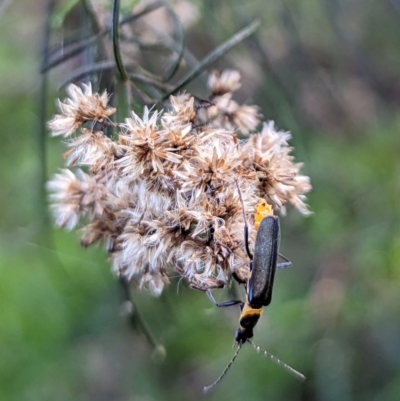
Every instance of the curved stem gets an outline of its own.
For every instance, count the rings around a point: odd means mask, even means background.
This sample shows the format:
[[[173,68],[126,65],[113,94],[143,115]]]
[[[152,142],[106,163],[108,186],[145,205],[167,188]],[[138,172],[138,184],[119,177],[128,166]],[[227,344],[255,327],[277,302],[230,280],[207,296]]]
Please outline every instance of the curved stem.
[[[112,23],[112,35],[113,49],[115,61],[119,72],[123,81],[125,82],[129,81],[129,79],[123,63],[120,51],[119,40],[119,18],[120,4],[120,0],[113,0]]]

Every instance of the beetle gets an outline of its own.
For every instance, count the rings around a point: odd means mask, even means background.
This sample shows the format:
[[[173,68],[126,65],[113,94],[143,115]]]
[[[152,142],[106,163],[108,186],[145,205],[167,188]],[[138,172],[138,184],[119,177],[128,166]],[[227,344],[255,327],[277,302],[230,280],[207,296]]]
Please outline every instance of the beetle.
[[[249,264],[250,278],[244,282],[236,277],[239,282],[244,284],[246,293],[246,298],[245,302],[238,300],[233,300],[217,303],[210,290],[207,291],[208,298],[218,307],[227,307],[239,304],[241,312],[239,319],[239,327],[236,332],[235,338],[235,342],[237,349],[231,360],[223,372],[214,383],[203,388],[205,392],[209,390],[217,384],[224,377],[236,358],[245,342],[249,342],[258,352],[263,352],[264,355],[269,357],[296,377],[301,380],[305,380],[305,376],[280,360],[268,352],[259,347],[250,340],[253,336],[253,330],[262,314],[263,308],[271,303],[275,272],[276,268],[283,268],[291,266],[292,263],[279,253],[280,235],[280,228],[279,217],[272,214],[272,209],[265,200],[259,201],[255,208],[255,225],[257,232],[254,250],[254,256],[250,251],[248,241],[249,231],[244,209],[244,205],[239,185],[235,180],[242,206],[244,221],[244,245],[250,260]],[[282,263],[277,263],[278,255],[286,261]]]

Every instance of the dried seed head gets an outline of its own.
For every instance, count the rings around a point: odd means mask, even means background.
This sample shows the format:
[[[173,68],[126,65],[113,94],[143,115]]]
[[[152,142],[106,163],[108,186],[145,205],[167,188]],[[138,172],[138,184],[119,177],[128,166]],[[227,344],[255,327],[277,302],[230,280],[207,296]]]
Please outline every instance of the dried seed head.
[[[250,247],[254,244],[256,232],[254,221],[255,204],[263,197],[275,210],[284,209],[288,202],[306,214],[308,210],[303,197],[311,188],[308,177],[299,174],[301,165],[294,163],[287,142],[291,138],[288,133],[275,130],[273,122],[265,124],[260,134],[253,134],[245,141],[239,141],[233,128],[227,130],[226,115],[206,125],[197,124],[193,97],[172,98],[169,112],[144,110],[142,119],[135,112],[122,124],[116,125],[121,129],[114,141],[108,138],[100,131],[81,129],[82,135],[70,140],[67,161],[69,166],[86,167],[88,172],[64,170],[48,183],[56,224],[71,229],[81,222],[84,234],[81,241],[84,247],[98,242],[105,243],[111,257],[114,271],[156,294],[160,294],[169,277],[178,274],[187,279],[192,287],[204,290],[223,287],[229,280],[232,273],[244,279],[249,275],[249,260],[244,248],[244,222],[242,208],[235,182],[240,186],[249,227]],[[83,91],[72,86],[69,90],[71,98],[62,105],[66,116],[73,116],[74,124],[62,128],[53,122],[49,126],[58,134],[69,135],[83,121],[102,121],[115,110],[107,108],[107,95],[94,94],[86,87]],[[227,93],[221,97],[230,103],[229,123],[251,132],[258,122],[258,110],[252,106],[240,106],[231,100],[231,93]],[[231,72],[214,79],[214,87],[237,89],[239,80],[237,74]]]
[[[107,91],[100,95],[101,94],[93,94],[90,82],[88,85],[83,84],[83,90],[77,86],[72,84],[66,89],[69,97],[65,102],[58,101],[58,106],[60,110],[61,114],[55,116],[48,124],[53,136],[63,135],[67,137],[74,133],[84,122],[88,121],[101,122],[113,114],[116,110],[115,108],[107,107],[108,98]]]
[[[259,107],[254,105],[239,105],[233,98],[233,92],[237,90],[240,86],[240,75],[237,71],[227,70],[220,75],[216,72],[212,73],[209,80],[209,84],[212,94],[210,101],[212,106],[207,109],[208,125],[217,128],[223,128],[230,131],[237,130],[246,135],[255,130],[259,123],[261,116],[259,112]]]
[[[232,70],[224,70],[221,75],[218,71],[215,70],[211,72],[208,81],[208,86],[212,94],[217,96],[220,95],[238,90],[241,86],[241,77],[238,71]]]

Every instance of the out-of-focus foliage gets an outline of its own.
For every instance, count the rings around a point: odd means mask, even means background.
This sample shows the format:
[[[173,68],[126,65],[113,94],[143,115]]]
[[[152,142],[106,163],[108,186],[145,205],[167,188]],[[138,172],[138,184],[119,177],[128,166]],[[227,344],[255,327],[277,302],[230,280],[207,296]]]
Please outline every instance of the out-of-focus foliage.
[[[266,1],[198,1],[198,21],[186,30],[186,46],[199,59],[257,16],[262,22],[259,32],[218,61],[215,68],[238,68],[243,76],[242,98],[260,105],[266,118],[275,120],[278,126],[292,131],[297,160],[305,160],[304,172],[311,177],[314,189],[309,198],[314,215],[305,219],[292,209],[282,220],[282,253],[293,261],[293,268],[277,272],[273,299],[256,328],[254,341],[309,377],[303,385],[247,345],[222,383],[208,397],[214,400],[398,400],[400,396],[400,144],[399,79],[400,7],[398,1],[320,0],[270,2]],[[0,400],[187,400],[199,397],[203,386],[212,382],[229,360],[239,312],[235,308],[219,309],[210,304],[205,295],[174,282],[160,299],[136,291],[133,296],[148,326],[166,350],[166,359],[160,364],[140,331],[132,330],[120,315],[121,296],[116,280],[110,275],[105,253],[100,249],[81,250],[76,233],[43,230],[39,150],[37,135],[38,118],[39,62],[38,55],[46,11],[44,1],[13,2],[0,15],[1,167],[0,216]],[[48,175],[62,165],[62,143],[47,140]],[[69,68],[64,66],[54,74],[48,119],[54,112],[55,88]],[[58,35],[60,41],[80,24],[73,18]],[[219,301],[233,296],[225,292],[214,292]],[[201,96],[201,81],[189,87]]]

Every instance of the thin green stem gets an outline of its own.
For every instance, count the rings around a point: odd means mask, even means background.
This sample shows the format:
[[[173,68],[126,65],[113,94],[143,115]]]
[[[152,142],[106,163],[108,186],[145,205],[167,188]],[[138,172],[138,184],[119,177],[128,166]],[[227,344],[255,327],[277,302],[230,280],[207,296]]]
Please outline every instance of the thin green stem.
[[[126,82],[130,80],[123,64],[119,43],[119,18],[120,4],[120,0],[113,0],[112,23],[112,37],[114,57],[117,67],[123,81]]]

